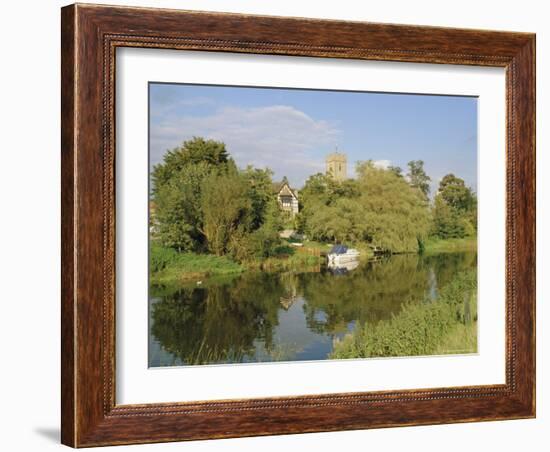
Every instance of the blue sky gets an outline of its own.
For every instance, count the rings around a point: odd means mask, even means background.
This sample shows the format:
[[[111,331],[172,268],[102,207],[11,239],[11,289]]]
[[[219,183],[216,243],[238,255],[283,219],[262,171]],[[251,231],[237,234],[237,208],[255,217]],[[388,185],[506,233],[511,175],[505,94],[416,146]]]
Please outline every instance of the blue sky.
[[[462,178],[476,191],[477,185],[477,98],[467,97],[286,89],[210,86],[151,83],[150,88],[150,166],[161,161],[165,151],[196,135],[225,142],[227,149],[241,168],[249,164],[259,167],[270,167],[274,172],[276,181],[286,175],[293,186],[300,188],[309,175],[324,171],[324,157],[336,149],[347,154],[349,175],[353,177],[355,161],[373,160],[379,166],[396,165],[406,170],[409,160],[424,160],[426,172],[432,179],[432,193],[436,190],[438,182],[445,174],[452,173]]]

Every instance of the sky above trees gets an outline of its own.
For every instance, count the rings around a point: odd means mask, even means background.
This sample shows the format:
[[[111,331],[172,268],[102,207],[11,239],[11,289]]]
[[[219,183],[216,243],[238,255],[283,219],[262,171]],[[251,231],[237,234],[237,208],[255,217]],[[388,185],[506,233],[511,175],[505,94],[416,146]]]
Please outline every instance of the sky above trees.
[[[223,141],[240,168],[250,164],[260,168],[267,167],[273,169],[275,180],[287,176],[292,186],[301,188],[308,176],[325,170],[324,157],[336,149],[348,155],[348,175],[354,176],[355,161],[374,160],[380,167],[399,166],[407,173],[407,161],[424,160],[426,173],[431,177],[431,194],[435,193],[442,177],[451,172],[462,178],[475,191],[477,187],[477,99],[471,97],[286,89],[211,86],[151,83],[149,87],[150,117],[150,167],[161,161],[166,151],[195,136]]]

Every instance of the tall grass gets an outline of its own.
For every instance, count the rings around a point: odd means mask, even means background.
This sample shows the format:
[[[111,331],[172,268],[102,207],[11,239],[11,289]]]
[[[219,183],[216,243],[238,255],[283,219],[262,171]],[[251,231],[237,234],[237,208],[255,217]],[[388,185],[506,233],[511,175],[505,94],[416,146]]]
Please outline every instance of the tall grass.
[[[477,250],[477,237],[456,238],[442,239],[431,237],[423,244],[423,253],[441,253],[450,252],[473,251]]]
[[[152,245],[150,249],[150,266],[151,282],[157,284],[183,280],[194,279],[214,275],[224,275],[238,273],[244,271],[244,267],[228,258],[229,257],[203,254],[187,253],[179,253],[173,249],[161,247],[157,245]]]
[[[470,326],[477,322],[476,271],[469,271],[460,274],[441,290],[437,300],[433,301],[426,300],[420,303],[406,303],[399,314],[395,315],[390,319],[371,324],[358,325],[354,331],[340,340],[335,341],[331,359],[429,355],[437,353],[455,353],[474,352],[477,347],[477,329]],[[459,329],[460,325],[468,327]],[[454,347],[455,351],[449,350]]]

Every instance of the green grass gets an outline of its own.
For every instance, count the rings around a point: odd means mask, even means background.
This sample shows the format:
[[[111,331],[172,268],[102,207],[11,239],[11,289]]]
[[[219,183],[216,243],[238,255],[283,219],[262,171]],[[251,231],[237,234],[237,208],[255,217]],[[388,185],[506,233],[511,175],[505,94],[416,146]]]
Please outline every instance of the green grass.
[[[183,282],[211,276],[219,276],[235,274],[243,272],[246,269],[241,265],[224,256],[218,256],[205,254],[185,253],[178,253],[177,251],[153,245],[150,251],[150,267],[151,275],[150,282],[153,284],[167,284],[180,281]]]
[[[395,315],[391,319],[372,324],[357,325],[353,332],[334,342],[334,347],[330,357],[334,359],[401,356],[410,356],[474,352],[477,348],[477,330],[475,326],[477,315],[477,299],[475,292],[477,285],[475,271],[468,271],[458,275],[440,291],[438,299],[433,301],[409,302],[405,303],[400,313]]]
[[[477,248],[477,237],[472,237],[448,239],[440,239],[431,237],[424,243],[424,253],[437,253],[450,252],[471,251],[475,251]]]
[[[434,354],[454,354],[477,353],[477,322],[473,322],[469,324],[458,323],[449,331],[435,350]]]
[[[220,277],[227,275],[235,275],[247,270],[260,270],[268,272],[293,271],[317,271],[326,258],[319,253],[328,253],[332,244],[313,241],[305,241],[302,247],[291,246],[288,241],[285,241],[276,249],[274,255],[268,258],[256,259],[240,264],[225,256],[217,256],[209,254],[180,253],[172,249],[163,247],[153,243],[150,250],[150,283],[154,285],[180,285],[205,278]],[[361,259],[367,259],[373,256],[372,250],[364,243],[349,245],[361,251]]]
[[[329,245],[332,246],[332,244],[330,244],[314,241],[306,240],[304,241],[303,242],[303,247],[306,248],[314,249],[322,251],[326,251],[330,250]]]

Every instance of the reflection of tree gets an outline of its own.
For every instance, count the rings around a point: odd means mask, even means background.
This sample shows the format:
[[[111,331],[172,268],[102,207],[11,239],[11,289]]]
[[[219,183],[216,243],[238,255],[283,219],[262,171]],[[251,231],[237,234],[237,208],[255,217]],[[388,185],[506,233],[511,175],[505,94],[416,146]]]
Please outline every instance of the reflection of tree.
[[[284,289],[284,293],[279,300],[281,305],[283,309],[288,310],[298,298],[298,288],[299,284],[298,277],[295,273],[288,272],[280,274],[280,281]]]
[[[151,304],[151,333],[165,350],[187,364],[254,361],[258,343],[262,342],[268,355],[286,345],[284,337],[282,343],[274,343],[273,336],[279,321],[278,315],[288,301],[288,310],[297,298],[304,298],[305,325],[296,324],[296,328],[308,329],[319,334],[333,334],[346,331],[349,323],[355,321],[362,325],[389,318],[400,311],[406,301],[420,302],[427,297],[436,296],[438,290],[451,281],[459,271],[475,267],[477,262],[475,253],[454,254],[450,253],[430,256],[396,255],[373,262],[364,263],[358,268],[344,275],[334,275],[328,272],[298,274],[290,272],[280,274],[257,272],[248,272],[235,279],[215,282],[206,280],[203,286],[172,291],[167,288],[153,287],[150,295],[161,300]]]
[[[264,340],[268,350],[271,346],[273,328],[277,325],[277,313],[279,306],[279,297],[285,293],[278,279],[259,274],[254,276],[239,279],[230,284],[205,288],[182,289],[167,296],[152,306],[152,323],[151,332],[164,349],[181,359],[184,363],[191,364],[222,362],[241,362],[246,356],[253,357],[255,348],[253,343],[257,339]],[[258,287],[262,288],[262,296],[258,296]]]
[[[466,253],[444,253],[424,256],[422,260],[423,265],[433,268],[435,273],[437,276],[437,285],[441,288],[456,277],[457,272],[463,269],[473,268],[477,266],[477,253],[468,252]]]
[[[308,328],[320,333],[335,333],[345,331],[349,322],[358,321],[362,324],[367,321],[374,322],[384,319],[390,318],[392,314],[399,312],[404,302],[409,300],[420,301],[429,296],[434,283],[439,287],[445,285],[459,270],[475,266],[475,253],[469,254],[453,254],[424,257],[413,255],[396,255],[380,261],[366,263],[359,268],[345,275],[328,278],[321,274],[308,274],[300,275],[302,283],[304,297],[307,302],[304,308]]]

